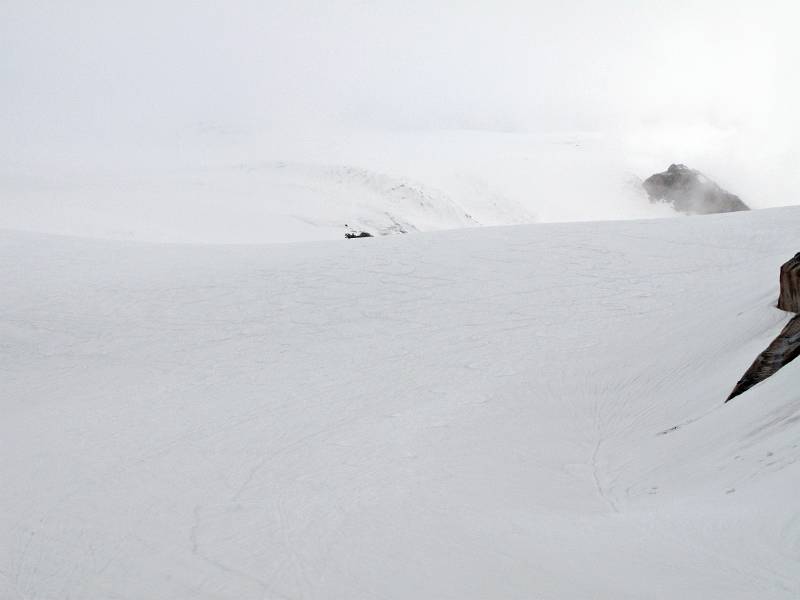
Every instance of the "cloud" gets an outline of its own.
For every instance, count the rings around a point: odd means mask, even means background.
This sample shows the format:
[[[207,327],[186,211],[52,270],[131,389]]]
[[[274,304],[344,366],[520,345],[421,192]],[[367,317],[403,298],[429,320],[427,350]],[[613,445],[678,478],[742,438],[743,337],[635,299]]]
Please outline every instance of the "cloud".
[[[663,151],[720,164],[732,160],[741,167],[748,155],[789,170],[800,125],[796,116],[798,43],[791,27],[800,15],[792,0],[765,2],[727,1],[648,3],[632,0],[539,2],[450,0],[433,3],[419,0],[335,2],[305,0],[257,2],[253,0],[114,3],[84,0],[68,3],[7,0],[0,7],[0,156],[7,161],[38,160],[54,162],[115,156],[125,161],[194,127],[209,126],[223,131],[310,132],[347,128],[407,130],[478,129],[533,132],[571,130],[607,131],[628,140],[631,151]]]

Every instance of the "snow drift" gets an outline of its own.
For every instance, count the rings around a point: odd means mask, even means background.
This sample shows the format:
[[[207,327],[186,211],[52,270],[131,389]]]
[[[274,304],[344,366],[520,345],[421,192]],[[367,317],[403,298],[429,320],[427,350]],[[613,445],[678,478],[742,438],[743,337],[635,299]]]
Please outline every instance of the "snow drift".
[[[36,599],[170,598],[213,599],[292,598],[661,598],[790,599],[800,595],[800,520],[796,505],[800,461],[800,364],[793,363],[726,405],[723,401],[738,376],[788,319],[775,305],[778,266],[796,251],[800,208],[679,219],[487,228],[339,242],[252,246],[168,245],[93,240],[8,231],[0,232],[0,398],[2,402],[0,469],[0,597]]]

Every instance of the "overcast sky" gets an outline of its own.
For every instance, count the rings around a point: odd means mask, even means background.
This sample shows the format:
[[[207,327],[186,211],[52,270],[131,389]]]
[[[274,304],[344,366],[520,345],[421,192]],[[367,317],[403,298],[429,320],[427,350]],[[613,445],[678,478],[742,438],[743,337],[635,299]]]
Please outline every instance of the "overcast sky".
[[[405,0],[177,1],[0,0],[0,148],[7,157],[51,146],[154,137],[197,125],[224,128],[354,127],[380,129],[488,129],[508,131],[616,130],[704,128],[732,130],[786,152],[798,135],[800,41],[795,31],[800,15],[796,1],[585,0],[531,1]]]

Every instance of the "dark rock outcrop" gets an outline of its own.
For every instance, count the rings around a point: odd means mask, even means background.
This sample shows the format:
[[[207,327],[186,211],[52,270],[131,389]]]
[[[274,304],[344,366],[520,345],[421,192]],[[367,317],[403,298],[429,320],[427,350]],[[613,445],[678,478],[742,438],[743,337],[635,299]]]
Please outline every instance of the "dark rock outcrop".
[[[345,231],[344,238],[349,239],[366,238],[373,237],[373,235],[367,231],[354,229],[347,224],[345,224]]]
[[[800,315],[793,318],[770,345],[758,357],[733,389],[726,402],[746,391],[758,383],[766,379],[800,355]]]
[[[678,211],[690,214],[709,214],[749,210],[748,206],[737,196],[726,191],[698,171],[689,168],[681,164],[671,164],[667,171],[653,175],[643,182],[643,186],[652,202],[663,202],[670,203]]]
[[[347,239],[364,238],[373,237],[372,234],[365,231],[360,231],[358,232],[349,232],[345,233],[345,238]]]
[[[800,315],[796,315],[786,326],[777,337],[756,359],[733,389],[726,402],[743,393],[755,385],[771,376],[800,355]],[[777,307],[788,312],[800,313],[800,252],[790,260],[782,265],[780,273],[780,295]]]
[[[780,295],[777,306],[779,309],[790,312],[800,313],[800,253],[797,253],[792,259],[782,265],[780,273]]]

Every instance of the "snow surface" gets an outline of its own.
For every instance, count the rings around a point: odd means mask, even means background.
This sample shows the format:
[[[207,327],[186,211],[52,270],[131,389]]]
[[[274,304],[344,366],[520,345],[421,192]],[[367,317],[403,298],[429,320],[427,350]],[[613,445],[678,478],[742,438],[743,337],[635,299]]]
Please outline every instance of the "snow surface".
[[[0,441],[0,597],[34,599],[479,598],[598,599],[685,598],[764,599],[800,597],[800,388],[797,362],[728,404],[722,403],[743,371],[789,319],[775,307],[779,265],[797,251],[800,208],[692,218],[483,228],[360,240],[276,245],[177,245],[83,239],[7,230],[0,232]]]

